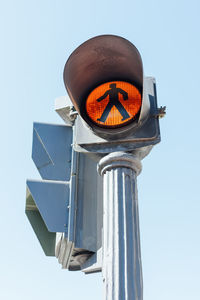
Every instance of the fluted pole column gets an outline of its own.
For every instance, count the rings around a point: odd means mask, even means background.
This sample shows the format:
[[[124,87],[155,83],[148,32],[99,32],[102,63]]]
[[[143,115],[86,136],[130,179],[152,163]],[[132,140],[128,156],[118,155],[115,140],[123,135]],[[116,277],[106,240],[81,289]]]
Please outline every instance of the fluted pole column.
[[[141,170],[141,162],[136,156],[123,152],[114,152],[100,159],[98,170],[103,177],[104,192],[103,195],[103,260],[102,271],[104,283],[104,300],[143,300],[142,272],[140,242],[139,221],[138,210],[137,187],[136,179]]]

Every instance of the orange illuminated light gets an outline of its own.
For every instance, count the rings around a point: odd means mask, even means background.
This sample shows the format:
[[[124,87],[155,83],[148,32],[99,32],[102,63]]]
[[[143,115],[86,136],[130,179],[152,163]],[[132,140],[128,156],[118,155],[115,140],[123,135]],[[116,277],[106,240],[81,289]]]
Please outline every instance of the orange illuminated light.
[[[137,88],[133,85],[129,83],[121,81],[111,81],[103,84],[94,89],[89,95],[86,101],[86,111],[89,117],[93,122],[102,127],[120,127],[128,123],[133,120],[140,110],[142,101],[141,94]]]

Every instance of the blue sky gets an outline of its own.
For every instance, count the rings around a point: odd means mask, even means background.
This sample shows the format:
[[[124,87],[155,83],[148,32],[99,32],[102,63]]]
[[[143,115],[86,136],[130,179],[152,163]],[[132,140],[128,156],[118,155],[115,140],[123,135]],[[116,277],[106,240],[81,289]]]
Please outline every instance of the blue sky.
[[[1,112],[0,124],[1,128],[1,190],[1,212],[0,225],[1,231],[0,264],[0,295],[3,300],[20,299],[73,299],[102,299],[102,278],[100,274],[86,276],[80,272],[71,272],[61,269],[55,258],[45,257],[24,214],[26,178],[40,178],[31,159],[32,135],[32,125],[34,121],[57,123],[63,122],[54,111],[54,99],[66,94],[62,77],[64,65],[69,55],[79,44],[92,37],[101,34],[117,34],[130,40],[138,49],[142,56],[145,74],[156,78],[157,84],[158,104],[167,106],[167,116],[160,121],[162,142],[153,149],[151,153],[143,162],[143,170],[138,179],[141,239],[144,285],[144,299],[153,300],[189,300],[200,300],[200,235],[199,168],[200,164],[199,153],[199,117],[200,103],[199,96],[200,42],[199,38],[200,26],[199,15],[200,5],[198,0],[184,1],[133,0],[117,1],[97,1],[29,0],[7,0],[0,3],[0,20],[1,46],[0,50]]]

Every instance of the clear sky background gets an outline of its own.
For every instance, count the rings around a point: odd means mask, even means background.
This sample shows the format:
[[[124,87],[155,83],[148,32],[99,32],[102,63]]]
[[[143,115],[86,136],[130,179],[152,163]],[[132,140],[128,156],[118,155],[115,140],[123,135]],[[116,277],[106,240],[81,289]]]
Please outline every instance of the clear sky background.
[[[1,112],[0,123],[1,139],[0,156],[1,160],[0,169],[1,186],[0,191],[1,208],[0,225],[1,230],[0,257],[0,298],[6,300],[80,299],[95,300],[102,299],[102,274],[86,275],[80,272],[72,272],[62,270],[56,259],[45,256],[24,213],[25,203],[25,186],[26,178],[39,179],[39,175],[31,159],[32,137],[32,122],[63,123],[54,110],[54,99],[66,94],[62,77],[64,65],[71,52],[84,41],[94,36],[102,34],[116,34],[129,39],[139,50],[143,59],[145,74],[156,78],[157,84],[158,104],[167,106],[167,116],[160,121],[162,142],[153,149],[151,153],[143,162],[143,170],[138,180],[141,237],[144,289],[144,300],[200,300],[200,241],[199,150],[200,146],[199,123],[200,99],[199,95],[200,43],[200,1],[170,0],[166,1],[154,0],[97,1],[31,0],[7,0],[0,3],[0,84]]]

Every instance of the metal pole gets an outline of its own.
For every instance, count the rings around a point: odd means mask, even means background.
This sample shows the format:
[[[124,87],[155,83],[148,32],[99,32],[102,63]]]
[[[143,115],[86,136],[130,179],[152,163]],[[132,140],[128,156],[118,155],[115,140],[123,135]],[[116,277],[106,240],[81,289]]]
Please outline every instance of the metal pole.
[[[103,177],[104,192],[103,199],[104,203],[103,212],[103,261],[102,270],[104,285],[104,300],[143,300],[142,270],[141,261],[139,223],[136,179],[141,170],[141,162],[136,156],[123,152],[114,152],[101,159],[98,165],[98,171]]]

